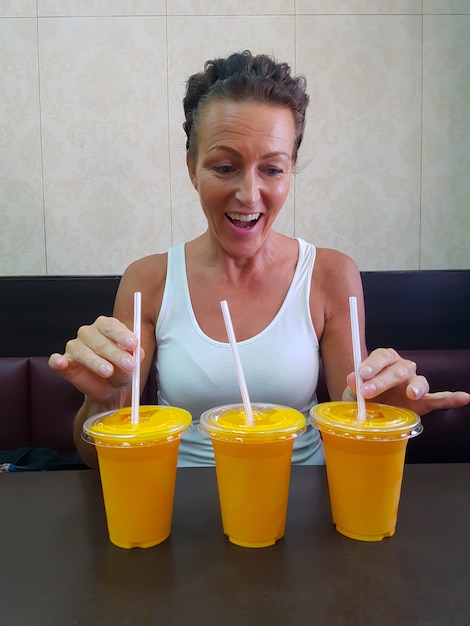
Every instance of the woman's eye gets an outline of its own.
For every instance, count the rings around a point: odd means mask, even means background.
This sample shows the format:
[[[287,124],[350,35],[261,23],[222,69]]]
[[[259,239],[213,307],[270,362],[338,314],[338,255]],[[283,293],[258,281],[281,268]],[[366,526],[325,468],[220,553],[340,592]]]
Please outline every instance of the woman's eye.
[[[227,174],[232,172],[233,170],[232,166],[227,164],[223,164],[225,165],[217,165],[213,167],[214,171],[219,174]]]
[[[266,167],[266,172],[268,175],[273,177],[278,176],[282,174],[282,170],[280,168],[272,167],[268,167],[267,169]]]

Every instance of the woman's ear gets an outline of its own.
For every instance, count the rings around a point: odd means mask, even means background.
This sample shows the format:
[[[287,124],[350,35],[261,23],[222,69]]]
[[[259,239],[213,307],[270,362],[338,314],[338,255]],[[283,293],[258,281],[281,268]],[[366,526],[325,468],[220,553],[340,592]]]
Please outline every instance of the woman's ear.
[[[193,186],[196,191],[198,190],[197,179],[195,171],[195,165],[190,159],[187,152],[186,157],[186,163],[190,179]]]

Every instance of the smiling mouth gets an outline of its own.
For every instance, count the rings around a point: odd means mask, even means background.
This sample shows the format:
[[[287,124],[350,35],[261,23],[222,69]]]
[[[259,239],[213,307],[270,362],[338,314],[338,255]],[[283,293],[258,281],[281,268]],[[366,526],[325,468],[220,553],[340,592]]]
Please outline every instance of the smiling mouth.
[[[253,228],[260,218],[262,213],[255,213],[247,215],[234,213],[226,213],[225,215],[232,224],[238,228],[244,229],[248,229]]]

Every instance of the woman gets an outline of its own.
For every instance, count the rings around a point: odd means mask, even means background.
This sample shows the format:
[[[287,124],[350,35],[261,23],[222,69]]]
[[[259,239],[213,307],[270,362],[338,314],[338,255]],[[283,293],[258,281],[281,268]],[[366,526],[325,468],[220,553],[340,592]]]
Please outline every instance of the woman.
[[[412,409],[421,415],[434,409],[460,406],[470,402],[470,395],[463,392],[430,394],[426,379],[416,374],[416,366],[390,349],[377,349],[368,356],[364,338],[364,307],[360,274],[353,260],[338,251],[320,248],[274,231],[272,226],[287,197],[302,138],[308,101],[303,78],[291,76],[289,67],[266,56],[253,56],[248,51],[205,63],[204,71],[189,78],[184,101],[188,172],[209,225],[206,233],[163,254],[150,255],[131,264],[123,275],[116,298],[113,318],[100,317],[90,326],[80,327],[76,339],[67,342],[65,354],[50,355],[50,366],[85,393],[85,401],[75,420],[75,442],[85,462],[96,467],[95,449],[80,438],[83,421],[92,414],[129,405],[135,339],[132,329],[134,291],[142,292],[142,348],[141,379],[144,386],[152,360],[156,359],[160,403],[188,408],[196,423],[202,411],[219,404],[241,401],[240,393],[219,302],[228,300],[251,400],[285,404],[306,413],[315,403],[320,354],[331,399],[354,398],[355,383],[351,345],[348,295],[358,297],[361,332],[363,397]],[[181,443],[179,465],[213,464],[211,443],[195,428]],[[318,433],[312,428],[295,443],[293,461],[299,463],[323,463],[323,451]]]

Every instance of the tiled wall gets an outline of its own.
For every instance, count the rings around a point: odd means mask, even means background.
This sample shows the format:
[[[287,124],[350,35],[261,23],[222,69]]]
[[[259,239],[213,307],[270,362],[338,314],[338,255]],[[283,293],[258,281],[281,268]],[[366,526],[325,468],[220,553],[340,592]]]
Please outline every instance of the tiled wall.
[[[290,197],[277,224],[281,231],[352,254],[362,269],[470,268],[470,0],[0,0],[0,275],[119,274],[131,260],[198,235],[206,224],[186,174],[181,102],[186,76],[200,69],[205,59],[246,48],[274,54],[307,76],[311,101],[308,124]]]

